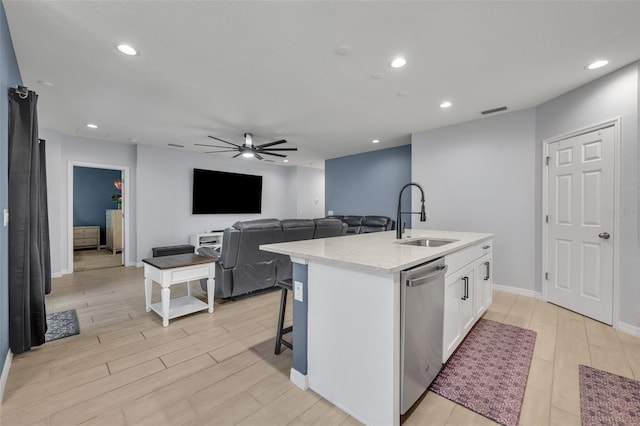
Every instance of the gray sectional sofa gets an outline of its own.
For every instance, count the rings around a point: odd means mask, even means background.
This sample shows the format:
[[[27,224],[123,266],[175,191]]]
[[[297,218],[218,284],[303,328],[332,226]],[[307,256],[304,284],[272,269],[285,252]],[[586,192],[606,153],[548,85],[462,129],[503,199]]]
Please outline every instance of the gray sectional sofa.
[[[198,248],[198,254],[216,258],[215,273],[215,298],[234,298],[267,290],[273,288],[277,280],[290,279],[292,274],[292,267],[290,257],[260,250],[258,247],[263,244],[294,241],[315,238],[324,238],[345,235],[349,226],[337,218],[319,218],[315,219],[262,219],[236,222],[233,226],[224,230],[222,245],[219,251],[208,247]],[[206,292],[206,284],[201,286]]]
[[[347,234],[357,234],[375,232],[387,231],[395,229],[395,221],[386,216],[382,216],[368,215],[364,216],[350,215],[332,215],[327,218],[336,218],[341,220],[348,225]]]

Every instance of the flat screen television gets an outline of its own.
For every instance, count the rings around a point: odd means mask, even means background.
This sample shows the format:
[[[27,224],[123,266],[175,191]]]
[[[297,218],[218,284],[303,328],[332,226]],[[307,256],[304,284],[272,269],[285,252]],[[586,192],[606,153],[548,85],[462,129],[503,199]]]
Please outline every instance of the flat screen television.
[[[193,168],[192,214],[220,214],[243,213],[261,213],[262,187],[262,176],[217,171]]]

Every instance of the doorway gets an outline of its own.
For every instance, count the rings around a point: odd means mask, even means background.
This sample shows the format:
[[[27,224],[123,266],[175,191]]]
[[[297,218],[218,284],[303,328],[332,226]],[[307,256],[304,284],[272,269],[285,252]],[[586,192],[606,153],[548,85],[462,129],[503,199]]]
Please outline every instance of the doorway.
[[[617,308],[615,301],[616,290],[616,242],[618,222],[615,214],[618,195],[618,182],[616,170],[617,134],[619,127],[615,122],[547,141],[545,146],[546,168],[543,198],[545,202],[544,225],[545,268],[543,290],[545,300],[613,326]]]
[[[127,201],[128,197],[128,167],[70,162],[68,172],[68,195],[69,199],[68,220],[68,271],[73,272],[114,267],[125,266],[125,244],[128,240],[127,223],[124,213],[128,211]]]

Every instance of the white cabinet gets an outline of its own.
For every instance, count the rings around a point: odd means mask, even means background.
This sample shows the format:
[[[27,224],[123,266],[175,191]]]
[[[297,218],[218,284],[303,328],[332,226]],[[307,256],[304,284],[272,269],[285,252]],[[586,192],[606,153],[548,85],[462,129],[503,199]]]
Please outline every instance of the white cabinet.
[[[194,246],[194,250],[196,253],[199,248],[204,246],[209,247],[216,249],[220,248],[222,244],[223,235],[223,231],[213,231],[213,232],[197,234],[191,234],[190,239],[190,244]]]
[[[491,250],[492,241],[488,241],[459,251],[445,257],[445,262],[449,268],[445,277],[444,324],[443,335],[443,363],[447,360],[488,307],[492,301],[491,290],[492,281],[490,273],[492,255]]]

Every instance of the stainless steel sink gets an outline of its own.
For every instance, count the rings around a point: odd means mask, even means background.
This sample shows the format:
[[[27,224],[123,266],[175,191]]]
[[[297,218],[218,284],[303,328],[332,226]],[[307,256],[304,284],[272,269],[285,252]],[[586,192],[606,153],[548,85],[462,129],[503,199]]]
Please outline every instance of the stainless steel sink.
[[[415,246],[430,247],[439,247],[456,241],[458,240],[450,240],[432,239],[428,239],[424,238],[422,239],[418,239],[403,241],[397,241],[398,244],[411,245]]]

